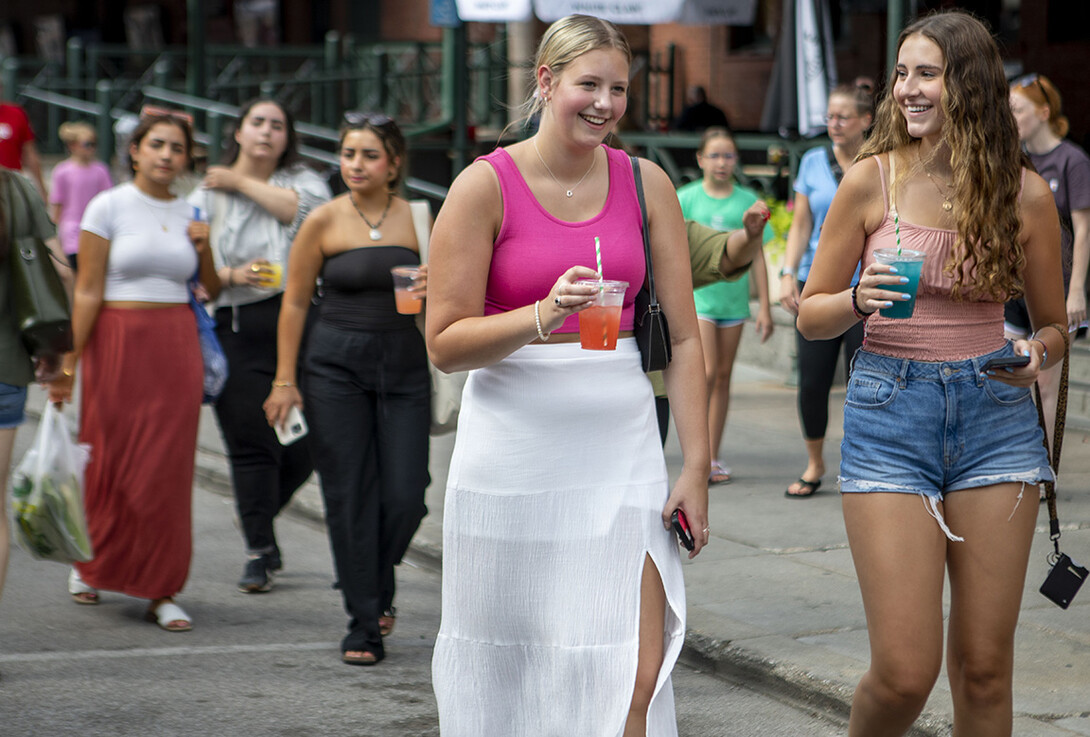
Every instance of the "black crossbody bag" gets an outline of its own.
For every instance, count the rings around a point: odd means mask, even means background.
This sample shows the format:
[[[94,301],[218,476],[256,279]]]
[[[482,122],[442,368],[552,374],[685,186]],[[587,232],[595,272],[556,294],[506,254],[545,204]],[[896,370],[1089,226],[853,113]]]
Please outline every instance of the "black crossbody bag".
[[[1072,560],[1069,556],[1060,551],[1059,542],[1061,534],[1057,511],[1055,481],[1045,482],[1046,501],[1050,520],[1050,538],[1055,550],[1047,556],[1051,567],[1039,592],[1060,607],[1066,610],[1087,578],[1090,571]],[[1052,323],[1051,327],[1061,334],[1065,343],[1065,351],[1061,373],[1061,381],[1058,395],[1053,444],[1050,460],[1054,473],[1058,473],[1064,431],[1067,402],[1070,346],[1070,338],[1065,326]],[[1034,384],[1039,423],[1043,431],[1045,447],[1048,452],[1048,438],[1042,406],[1039,383]]]
[[[642,369],[646,372],[665,370],[672,359],[672,349],[666,316],[662,311],[656,294],[646,206],[639,163],[637,157],[631,157],[635,185],[642,219],[642,231],[647,277],[644,285],[637,294],[634,305],[634,333],[641,356]]]

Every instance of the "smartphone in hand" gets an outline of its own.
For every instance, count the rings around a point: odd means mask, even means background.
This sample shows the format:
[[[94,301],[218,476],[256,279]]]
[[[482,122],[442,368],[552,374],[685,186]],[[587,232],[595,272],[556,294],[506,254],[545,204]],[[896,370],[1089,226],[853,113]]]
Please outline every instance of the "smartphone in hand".
[[[998,357],[990,359],[982,366],[982,371],[1020,367],[1027,366],[1030,362],[1030,356],[1026,355],[1016,355],[1007,357]]]
[[[690,530],[685,513],[677,508],[671,515],[671,520],[672,526],[677,535],[682,546],[688,551],[692,551],[695,546],[695,541]]]
[[[286,418],[282,424],[274,425],[274,428],[279,441],[284,446],[290,445],[307,434],[308,430],[305,420],[300,410],[297,406],[293,406],[289,411]]]

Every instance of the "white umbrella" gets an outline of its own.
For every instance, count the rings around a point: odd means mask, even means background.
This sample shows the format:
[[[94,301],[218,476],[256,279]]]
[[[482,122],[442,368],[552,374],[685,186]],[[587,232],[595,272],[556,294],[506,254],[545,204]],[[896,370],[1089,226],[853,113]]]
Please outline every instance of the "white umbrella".
[[[775,62],[762,116],[761,129],[789,138],[796,134],[809,137],[825,132],[825,117],[829,90],[836,85],[837,77],[833,47],[833,40],[827,0],[786,0]]]

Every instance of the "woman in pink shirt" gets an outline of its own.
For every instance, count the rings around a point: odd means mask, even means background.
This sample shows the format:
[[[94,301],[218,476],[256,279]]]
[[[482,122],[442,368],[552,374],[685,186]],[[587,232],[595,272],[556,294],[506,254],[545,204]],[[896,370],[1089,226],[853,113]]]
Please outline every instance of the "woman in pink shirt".
[[[664,376],[685,463],[671,490],[660,442],[651,385],[642,370],[633,330],[633,299],[646,275],[641,218],[631,161],[623,152],[604,145],[626,110],[631,52],[614,24],[575,14],[550,26],[539,47],[531,115],[541,113],[536,135],[481,158],[458,176],[436,221],[429,260],[428,349],[435,366],[444,371],[472,369],[466,384],[444,505],[442,622],[433,658],[433,676],[443,737],[510,734],[676,735],[670,673],[684,638],[685,604],[680,557],[669,522],[675,509],[686,513],[695,541],[694,557],[708,540],[707,487],[709,457],[703,365],[682,214],[670,180],[655,164],[636,160],[645,186],[656,289],[670,324],[674,358]],[[602,277],[628,282],[615,350],[581,349],[577,314],[589,307],[596,288],[576,281],[597,276],[596,242],[600,243]]]
[[[112,187],[112,181],[107,166],[95,158],[97,139],[94,129],[85,122],[66,122],[60,126],[58,135],[68,148],[70,156],[54,168],[50,193],[51,217],[58,227],[59,239],[73,269],[77,267],[77,258],[80,222],[87,205],[95,195]]]
[[[856,353],[846,395],[839,481],[846,529],[861,591],[872,659],[854,694],[849,729],[851,737],[904,735],[919,715],[939,675],[945,647],[956,734],[1002,736],[1012,733],[1012,692],[1015,633],[1038,509],[1036,484],[1054,480],[1029,388],[1043,369],[1063,362],[1067,332],[1060,261],[1060,225],[1050,188],[1040,176],[1026,170],[998,49],[986,26],[966,13],[944,12],[926,16],[904,29],[898,42],[897,63],[858,162],[847,171],[831,205],[802,297],[797,328],[810,340],[830,338],[865,320],[865,345]],[[1011,343],[1003,335],[1004,301],[1024,293],[1035,333]],[[1027,362],[1019,368],[990,368],[989,362],[1018,356]],[[903,258],[914,250],[924,255],[923,268]],[[944,616],[944,585],[950,581],[948,617]],[[901,259],[882,265],[878,256],[900,253]],[[856,288],[850,282],[859,263],[864,267]]]

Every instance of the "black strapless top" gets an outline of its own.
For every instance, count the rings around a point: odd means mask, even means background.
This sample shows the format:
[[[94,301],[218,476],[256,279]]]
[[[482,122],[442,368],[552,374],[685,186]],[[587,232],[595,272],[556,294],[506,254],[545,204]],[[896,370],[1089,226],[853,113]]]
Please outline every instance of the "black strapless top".
[[[418,253],[404,246],[365,246],[351,249],[326,258],[321,271],[323,294],[320,310],[320,319],[329,324],[347,329],[388,330],[415,328],[415,316],[398,314],[395,306],[393,282],[390,269],[395,266],[420,264]]]

